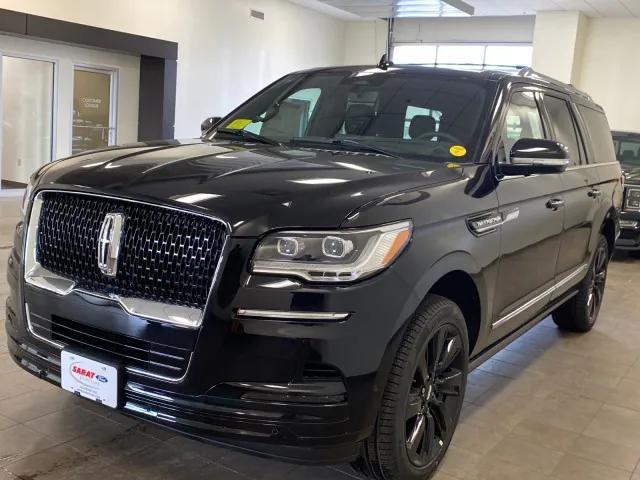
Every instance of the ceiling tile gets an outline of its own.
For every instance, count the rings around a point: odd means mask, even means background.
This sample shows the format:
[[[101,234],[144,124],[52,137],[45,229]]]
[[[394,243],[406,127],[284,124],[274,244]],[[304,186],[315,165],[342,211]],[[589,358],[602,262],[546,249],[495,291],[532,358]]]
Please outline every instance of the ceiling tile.
[[[631,13],[636,17],[640,17],[640,1],[636,0],[621,0],[622,2]]]

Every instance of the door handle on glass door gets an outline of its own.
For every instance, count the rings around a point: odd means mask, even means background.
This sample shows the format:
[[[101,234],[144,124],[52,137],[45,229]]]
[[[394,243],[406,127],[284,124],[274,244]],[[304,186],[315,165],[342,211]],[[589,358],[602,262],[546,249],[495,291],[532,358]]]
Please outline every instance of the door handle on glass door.
[[[561,199],[553,198],[555,199],[551,199],[546,203],[546,207],[555,211],[564,206],[565,202]]]

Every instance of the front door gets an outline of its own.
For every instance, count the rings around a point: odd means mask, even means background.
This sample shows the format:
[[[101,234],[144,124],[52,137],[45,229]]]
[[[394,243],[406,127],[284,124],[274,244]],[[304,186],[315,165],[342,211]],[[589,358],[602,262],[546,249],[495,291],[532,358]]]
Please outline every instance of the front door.
[[[526,176],[506,176],[499,181],[497,188],[499,207],[505,221],[501,229],[501,255],[495,292],[491,338],[495,340],[516,329],[545,307],[549,300],[553,289],[555,272],[563,227],[563,187],[560,174],[546,174]],[[538,94],[533,90],[512,90],[503,125],[501,143],[498,149],[498,162],[510,162],[508,152],[519,138],[549,138],[548,133],[543,123]]]
[[[84,151],[103,148],[115,144],[116,140],[115,116],[115,100],[116,80],[115,71],[102,70],[75,66],[74,70],[73,99],[72,150],[73,155]]]

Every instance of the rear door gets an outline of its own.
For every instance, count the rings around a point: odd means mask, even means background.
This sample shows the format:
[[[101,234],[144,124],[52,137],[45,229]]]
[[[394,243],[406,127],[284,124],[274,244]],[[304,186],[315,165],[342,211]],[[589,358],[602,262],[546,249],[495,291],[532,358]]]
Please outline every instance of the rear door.
[[[563,187],[559,173],[527,176],[505,176],[499,180],[496,190],[504,223],[501,228],[501,253],[494,302],[491,338],[495,340],[508,334],[530,319],[547,305],[553,289],[556,266],[563,226],[564,209],[561,205]],[[519,87],[511,92],[502,127],[502,139],[498,148],[498,162],[510,162],[508,152],[519,138],[549,138],[549,133],[545,128],[538,99],[538,88]]]
[[[599,209],[602,192],[598,187],[599,179],[596,169],[588,163],[583,140],[577,125],[576,114],[570,98],[566,95],[553,91],[547,91],[541,96],[549,127],[551,138],[568,147],[570,164],[566,171],[561,174],[564,203],[564,221],[557,264],[555,271],[557,287],[552,298],[556,298],[572,285],[572,279],[580,280],[590,257],[589,245],[595,217]]]

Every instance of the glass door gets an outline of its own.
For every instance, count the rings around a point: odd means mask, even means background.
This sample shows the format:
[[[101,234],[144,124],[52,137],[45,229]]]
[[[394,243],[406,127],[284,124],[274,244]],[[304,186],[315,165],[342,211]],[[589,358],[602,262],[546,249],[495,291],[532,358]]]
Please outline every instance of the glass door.
[[[72,146],[72,155],[88,150],[99,149],[116,143],[115,115],[115,72],[75,66],[74,71],[73,103]]]
[[[1,61],[2,72],[0,90],[2,102],[2,115],[0,177],[0,189],[24,188],[31,174],[41,166],[52,160],[53,140],[54,80],[55,62],[11,56],[2,56]]]

